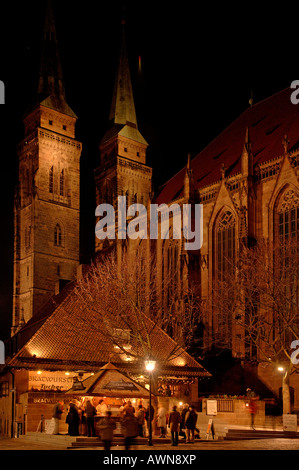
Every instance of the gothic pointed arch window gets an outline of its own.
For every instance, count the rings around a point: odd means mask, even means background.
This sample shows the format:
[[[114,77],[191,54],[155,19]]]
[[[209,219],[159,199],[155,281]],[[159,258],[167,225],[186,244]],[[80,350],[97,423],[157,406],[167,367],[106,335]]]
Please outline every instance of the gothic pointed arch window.
[[[53,194],[54,190],[54,170],[53,165],[50,169],[49,174],[49,193]]]
[[[54,230],[54,245],[60,247],[62,246],[62,229],[60,224],[58,223],[57,223]]]
[[[288,245],[292,242],[299,241],[299,192],[292,188],[289,188],[284,192],[280,198],[275,210],[274,217],[275,217],[274,224],[274,236],[276,244],[286,247]]]
[[[295,323],[298,322],[299,294],[299,272],[298,268],[299,264],[299,189],[288,187],[281,195],[278,200],[274,209],[274,253],[273,257],[274,267],[274,285],[279,287],[278,292],[284,299],[283,304],[287,305],[287,309],[283,313],[279,312],[278,314],[274,312],[274,321],[277,329],[281,328],[284,332],[285,342],[286,345],[290,344],[293,337],[293,331],[295,328]],[[292,322],[292,330],[285,326]]]
[[[232,211],[228,210],[222,212],[217,221],[215,227],[214,239],[215,243],[215,248],[214,252],[215,256],[214,271],[214,277],[218,280],[224,281],[226,274],[230,272],[235,262],[236,253],[236,222]]]
[[[64,196],[65,192],[65,170],[63,169],[60,174],[60,196]]]
[[[178,295],[180,266],[180,245],[178,240],[172,238],[173,235],[171,230],[171,234],[170,238],[165,240],[163,244],[162,268],[163,282],[162,280],[163,300],[164,308],[166,308],[174,301],[175,301]]]

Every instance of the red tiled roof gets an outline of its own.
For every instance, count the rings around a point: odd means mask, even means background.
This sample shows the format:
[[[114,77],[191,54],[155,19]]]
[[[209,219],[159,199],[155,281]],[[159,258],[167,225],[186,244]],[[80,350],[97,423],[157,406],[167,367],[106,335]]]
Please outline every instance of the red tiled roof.
[[[140,362],[127,364],[122,358],[120,353],[116,351],[111,337],[105,335],[101,316],[95,310],[80,299],[72,289],[67,296],[59,303],[54,311],[46,319],[32,336],[8,364],[13,367],[23,367],[32,368],[41,367],[51,370],[58,370],[97,369],[111,360],[119,369],[136,371],[140,369]],[[152,322],[148,319],[151,334],[152,354],[161,366],[161,371],[177,375],[206,376],[210,375],[200,364],[180,347],[169,361],[168,358],[176,347],[175,342],[158,326],[153,327]],[[140,355],[139,346],[134,352],[134,343],[131,351]],[[118,324],[111,326],[123,327]]]
[[[292,104],[290,98],[292,90],[288,88],[258,103],[249,108],[243,113],[192,160],[191,167],[193,171],[195,190],[211,184],[220,180],[221,176],[220,170],[223,163],[226,169],[226,176],[232,176],[240,171],[240,160],[245,140],[246,128],[248,127],[250,140],[252,144],[252,150],[254,157],[254,165],[259,164],[283,155],[282,141],[286,133],[290,142],[288,150],[296,150],[299,145],[299,106]],[[186,168],[184,168],[164,184],[157,197],[157,203],[167,203],[182,196],[184,179]]]
[[[71,281],[67,284],[64,287],[59,293],[51,297],[38,311],[17,333],[6,341],[8,343],[12,341],[17,337],[18,348],[21,348],[33,335],[37,331],[50,315],[54,312],[57,307],[69,294],[73,290],[75,283]]]

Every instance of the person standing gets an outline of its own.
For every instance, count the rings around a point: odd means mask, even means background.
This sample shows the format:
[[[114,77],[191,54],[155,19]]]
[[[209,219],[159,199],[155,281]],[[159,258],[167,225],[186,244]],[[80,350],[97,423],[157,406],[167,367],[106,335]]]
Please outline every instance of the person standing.
[[[101,419],[98,425],[98,430],[99,428],[101,438],[104,444],[104,449],[108,451],[110,450],[112,441],[113,439],[113,432],[116,428],[116,424],[114,419],[112,418],[111,417],[111,411],[107,411],[105,417]]]
[[[250,400],[249,405],[249,412],[251,416],[251,427],[254,431],[255,429],[254,425],[255,423],[255,415],[257,411],[257,408],[256,401],[253,396]]]
[[[140,437],[144,437],[144,431],[143,433],[145,421],[145,410],[143,406],[141,405],[139,405],[137,413],[138,428],[139,434]]]
[[[59,422],[60,422],[63,411],[63,403],[62,401],[58,401],[60,402],[56,403],[53,409],[53,414],[52,416],[54,420],[54,428],[53,433],[54,435],[58,435],[59,433]]]
[[[134,414],[126,414],[125,415],[121,420],[121,427],[122,433],[125,439],[125,449],[129,451],[133,441],[133,440],[137,435],[138,437],[138,423],[137,419]]]
[[[150,414],[151,416],[151,424],[154,418],[154,415],[155,411],[153,406],[151,404],[151,414],[150,411],[149,404],[148,406],[145,413],[145,419],[147,424],[147,428],[148,434],[149,436],[150,422]]]
[[[85,411],[86,417],[87,429],[88,437],[94,437],[95,435],[94,416],[95,418],[96,412],[97,414],[96,409],[93,405],[89,400],[87,400],[86,405]]]
[[[66,422],[68,425],[68,434],[71,436],[78,436],[79,434],[79,423],[80,421],[79,414],[76,407],[74,403],[70,403],[69,410],[66,418]]]
[[[160,436],[158,437],[162,438],[166,437],[166,409],[162,406],[164,405],[160,404],[158,409],[157,416],[157,426],[160,430]]]
[[[169,418],[169,424],[171,435],[171,445],[173,446],[177,446],[178,444],[178,439],[179,427],[181,420],[181,416],[179,412],[177,411],[177,407],[173,406],[172,412],[170,413]]]
[[[102,398],[99,402],[99,403],[96,408],[97,412],[100,416],[105,416],[107,411],[108,411],[108,407],[107,406],[103,399]]]
[[[184,407],[181,413],[181,418],[180,429],[181,435],[185,438],[186,438],[185,425],[185,419],[186,415],[189,410],[189,404],[185,403],[187,404],[184,404]]]
[[[185,423],[187,438],[186,437],[186,442],[194,442],[194,438],[196,425],[197,421],[197,414],[195,411],[193,406],[190,406],[188,411],[185,417]],[[191,438],[190,440],[190,436],[191,434]]]

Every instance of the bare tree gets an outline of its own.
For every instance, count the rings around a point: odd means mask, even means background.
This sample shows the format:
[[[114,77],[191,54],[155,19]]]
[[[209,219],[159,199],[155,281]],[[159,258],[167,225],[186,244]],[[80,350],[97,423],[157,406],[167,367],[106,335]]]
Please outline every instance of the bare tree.
[[[265,240],[261,240],[253,247],[241,246],[237,262],[231,265],[223,281],[215,283],[213,287],[213,293],[209,305],[209,310],[214,320],[212,340],[219,348],[229,347],[240,352],[245,359],[255,360],[260,363],[267,362],[277,366],[284,364],[284,374],[282,388],[284,414],[290,412],[290,393],[289,384],[290,376],[296,368],[292,361],[292,342],[299,339],[299,267],[298,263],[299,247],[297,238],[292,237],[283,243],[274,245]]]
[[[87,274],[79,281],[75,292],[79,299],[88,309],[90,313],[89,321],[96,317],[100,322],[103,333],[113,344],[115,350],[124,359],[138,361],[155,356],[157,333],[162,330],[171,336],[172,340],[167,350],[163,351],[166,362],[181,355],[183,351],[192,341],[192,335],[198,320],[198,313],[196,297],[193,291],[185,292],[182,299],[173,298],[166,310],[162,308],[160,294],[161,290],[157,283],[162,280],[158,275],[159,268],[153,255],[147,256],[143,249],[132,252],[123,252],[119,259],[114,251],[102,256],[92,264]],[[164,276],[162,290],[167,289],[173,283],[173,279]]]

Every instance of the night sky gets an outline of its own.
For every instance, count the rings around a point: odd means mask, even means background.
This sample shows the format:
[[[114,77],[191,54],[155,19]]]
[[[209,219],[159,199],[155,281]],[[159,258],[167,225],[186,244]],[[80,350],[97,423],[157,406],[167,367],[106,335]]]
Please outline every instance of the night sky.
[[[298,6],[277,3],[229,3],[182,1],[125,1],[126,35],[139,129],[149,143],[148,162],[154,169],[154,184],[156,189],[186,164],[188,151],[192,158],[248,107],[252,89],[256,103],[287,87],[299,76],[298,31]],[[93,170],[99,162],[98,145],[107,127],[121,37],[122,2],[113,0],[75,2],[68,0],[53,0],[59,46],[68,102],[79,118],[77,126],[77,139],[83,142],[83,153],[81,158],[82,192],[81,222],[82,228],[82,260],[89,259],[93,250],[94,222]],[[0,77],[6,88],[6,104],[0,106],[1,144],[1,228],[0,303],[0,339],[6,339],[10,335],[13,276],[13,188],[17,180],[17,164],[16,145],[23,138],[22,116],[33,100],[36,92],[45,9],[45,1],[29,0],[1,5],[0,46],[1,50]],[[142,74],[138,70],[138,57],[142,59]]]

